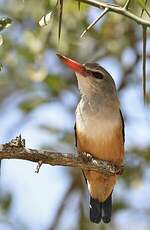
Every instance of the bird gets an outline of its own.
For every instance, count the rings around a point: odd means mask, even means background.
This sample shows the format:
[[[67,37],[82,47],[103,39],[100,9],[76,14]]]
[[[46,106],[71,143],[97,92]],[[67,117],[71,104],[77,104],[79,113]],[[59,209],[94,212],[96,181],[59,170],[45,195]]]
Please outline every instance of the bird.
[[[76,146],[78,151],[82,156],[86,153],[97,159],[108,161],[118,166],[122,166],[124,158],[125,126],[123,116],[121,111],[115,83],[112,77],[103,67],[96,63],[90,63],[82,64],[63,55],[57,54],[59,58],[67,67],[75,72],[81,97],[76,109],[76,119],[75,128]],[[89,213],[90,221],[97,224],[101,222],[108,223],[111,221],[112,211],[112,194],[116,183],[117,175],[106,175],[102,173],[90,170],[82,170],[87,184],[90,196],[90,209]]]

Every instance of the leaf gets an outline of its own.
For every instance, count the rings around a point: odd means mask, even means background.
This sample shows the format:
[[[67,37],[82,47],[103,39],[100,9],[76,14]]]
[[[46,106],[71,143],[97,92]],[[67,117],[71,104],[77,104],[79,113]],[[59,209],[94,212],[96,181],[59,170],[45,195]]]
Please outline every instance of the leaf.
[[[44,80],[44,81],[47,85],[54,97],[55,96],[59,95],[59,94],[62,90],[67,88],[67,81],[66,83],[65,79],[63,79],[60,77],[56,75],[48,75]]]
[[[34,97],[30,99],[28,99],[24,101],[19,104],[19,108],[25,113],[28,113],[35,109],[39,106],[45,103],[47,103],[47,100],[43,98],[36,96],[38,97]]]
[[[140,165],[132,166],[133,165],[129,166],[127,164],[125,169],[122,177],[123,177],[125,182],[128,186],[132,184],[137,181],[141,181],[143,176],[143,169],[141,165],[139,164]]]
[[[0,31],[1,31],[7,28],[11,25],[12,21],[11,19],[7,17],[8,18],[4,18],[0,19]]]
[[[6,213],[10,208],[12,201],[12,197],[10,193],[7,194],[3,197],[1,197],[0,208],[3,213],[5,212]]]
[[[138,4],[144,8],[145,8],[145,0],[138,0]]]
[[[3,38],[0,34],[0,47],[3,43]]]
[[[124,209],[128,208],[126,203],[124,202],[126,201],[120,200],[116,200],[118,201],[114,202],[113,207],[113,211],[116,212],[121,210]]]
[[[150,146],[143,148],[139,149],[141,148],[135,146],[135,147],[132,148],[131,151],[132,152],[138,156],[138,157],[142,157],[143,158],[145,162],[150,163]]]
[[[39,24],[42,28],[43,27],[49,24],[51,21],[53,14],[52,10],[51,12],[50,12],[47,14],[43,16],[42,17],[39,21]]]
[[[0,63],[0,71],[1,71],[3,67],[2,63]]]

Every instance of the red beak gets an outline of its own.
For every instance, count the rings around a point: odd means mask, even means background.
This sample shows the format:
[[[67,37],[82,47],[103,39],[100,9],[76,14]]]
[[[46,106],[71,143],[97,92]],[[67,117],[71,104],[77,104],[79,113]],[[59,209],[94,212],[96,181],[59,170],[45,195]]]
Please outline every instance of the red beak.
[[[56,54],[64,64],[68,66],[68,68],[69,68],[75,72],[85,77],[86,77],[87,73],[87,71],[84,65],[77,62],[64,56],[60,54]]]

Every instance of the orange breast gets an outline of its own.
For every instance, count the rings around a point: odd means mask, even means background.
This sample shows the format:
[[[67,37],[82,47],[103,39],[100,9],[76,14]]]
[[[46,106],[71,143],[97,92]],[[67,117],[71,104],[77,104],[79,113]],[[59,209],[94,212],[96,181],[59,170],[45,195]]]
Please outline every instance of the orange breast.
[[[89,133],[86,133],[81,130],[80,129],[77,124],[77,139],[79,151],[84,152],[88,152],[97,158],[102,160],[106,160],[110,161],[115,164],[119,165],[122,164],[123,159],[124,155],[124,146],[123,142],[122,129],[121,124],[109,131],[109,128],[107,133],[103,130],[100,135],[99,135],[91,130],[91,131],[88,130]],[[98,126],[97,129],[99,128]]]
[[[77,143],[79,152],[87,152],[99,159],[111,161],[113,163],[117,165],[121,165],[123,161],[124,153],[124,148],[122,130],[122,124],[121,119],[115,119],[111,121],[106,119],[100,120],[102,119],[90,118],[87,121],[83,120],[81,116],[77,116]],[[87,180],[89,192],[90,192],[93,198],[98,199],[101,201],[105,201],[112,191],[116,181],[116,176],[106,176],[102,174],[92,171],[85,170],[84,173]]]

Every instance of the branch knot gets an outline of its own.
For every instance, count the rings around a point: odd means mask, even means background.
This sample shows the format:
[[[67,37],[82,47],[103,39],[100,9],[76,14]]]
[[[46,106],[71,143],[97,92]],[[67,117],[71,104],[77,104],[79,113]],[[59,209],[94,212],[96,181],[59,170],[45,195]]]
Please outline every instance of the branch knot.
[[[14,139],[13,139],[9,142],[5,144],[3,144],[3,150],[7,149],[8,148],[25,148],[25,138],[24,140],[21,136],[21,134],[18,136]]]

